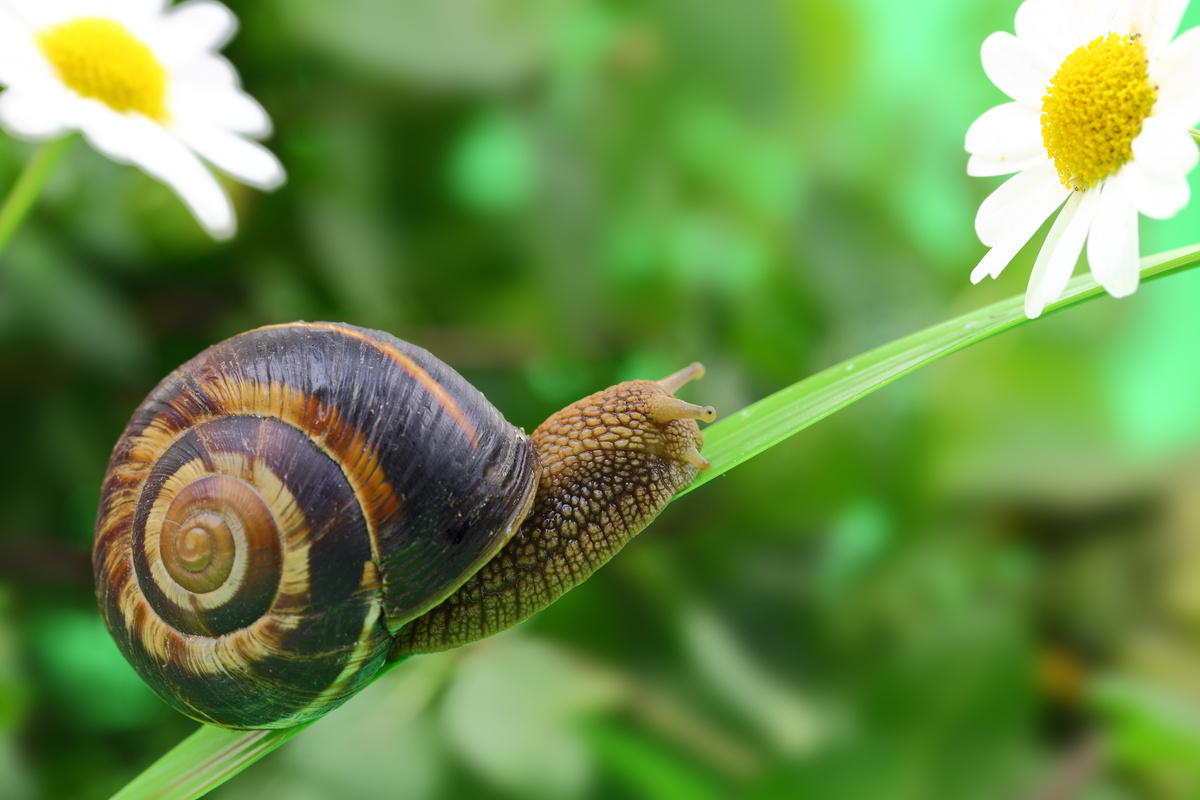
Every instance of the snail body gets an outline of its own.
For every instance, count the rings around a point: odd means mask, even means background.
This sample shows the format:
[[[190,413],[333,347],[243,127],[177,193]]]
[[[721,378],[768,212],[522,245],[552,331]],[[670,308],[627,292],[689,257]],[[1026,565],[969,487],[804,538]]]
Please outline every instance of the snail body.
[[[174,708],[203,722],[238,728],[286,727],[323,715],[361,689],[387,660],[459,646],[505,629],[540,610],[601,566],[705,467],[696,419],[713,420],[716,412],[675,399],[674,391],[703,371],[697,364],[661,381],[629,381],[569,405],[528,436],[509,422],[456,372],[424,350],[385,333],[330,323],[296,323],[252,330],[209,348],[165,378],[134,413],[110,459],[98,514],[93,562],[102,617],[122,652],[148,684]]]

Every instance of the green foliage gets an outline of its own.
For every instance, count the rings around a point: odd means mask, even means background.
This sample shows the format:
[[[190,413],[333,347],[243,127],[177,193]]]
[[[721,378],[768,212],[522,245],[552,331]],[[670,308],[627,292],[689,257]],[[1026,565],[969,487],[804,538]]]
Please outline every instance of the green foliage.
[[[155,696],[128,667],[100,620],[91,613],[60,610],[37,619],[33,628],[32,654],[50,692],[50,700],[74,718],[81,727],[110,731],[142,727],[153,722],[163,709]]]
[[[241,29],[225,52],[276,123],[270,145],[288,167],[288,185],[268,196],[229,182],[241,228],[233,243],[212,243],[167,188],[74,142],[0,258],[0,411],[6,421],[0,535],[0,798],[107,798],[134,779],[199,787],[214,774],[190,771],[203,751],[218,771],[247,765],[217,755],[245,735],[202,730],[156,701],[104,643],[96,621],[89,548],[105,461],[131,411],[161,377],[210,343],[263,323],[330,318],[388,330],[435,351],[527,430],[573,399],[626,377],[660,377],[696,359],[709,371],[685,396],[719,409],[705,449],[715,469],[596,576],[518,630],[460,652],[414,659],[212,794],[216,797],[702,796],[988,800],[1035,795],[1092,740],[1113,744],[1085,775],[1085,797],[1175,799],[1200,790],[1188,737],[1200,705],[1195,488],[1200,440],[1192,405],[1195,272],[1145,285],[1129,300],[1088,303],[984,342],[867,396],[890,379],[1020,321],[1008,299],[1024,290],[1037,239],[995,280],[971,287],[966,274],[983,252],[971,228],[977,204],[1000,181],[967,178],[962,136],[973,118],[1003,98],[979,70],[979,45],[992,30],[1011,29],[1016,0],[839,3],[693,0],[267,0],[234,6]],[[1200,204],[1167,221],[1141,221],[1142,252],[1164,252],[1197,240]],[[38,148],[0,138],[0,189],[7,193]],[[503,763],[471,736],[507,736]],[[251,756],[277,740],[252,735]],[[1103,685],[1141,687],[1118,699]],[[177,757],[145,771],[178,741]]]
[[[1200,757],[1200,728],[1197,724],[1197,710],[1173,694],[1153,685],[1126,679],[1112,679],[1098,682],[1091,691],[1091,699],[1101,713],[1112,721],[1110,746],[1117,761],[1125,764],[1179,769],[1183,768],[1195,774]]]

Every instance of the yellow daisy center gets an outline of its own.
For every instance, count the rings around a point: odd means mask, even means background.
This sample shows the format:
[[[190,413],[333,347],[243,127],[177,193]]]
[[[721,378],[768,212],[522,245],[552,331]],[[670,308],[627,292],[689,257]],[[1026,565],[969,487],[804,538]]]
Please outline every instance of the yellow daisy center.
[[[1051,80],[1043,99],[1041,120],[1043,143],[1056,168],[1063,185],[1081,190],[1091,187],[1132,158],[1131,143],[1138,134],[1156,99],[1156,88],[1150,84],[1145,48],[1137,37],[1110,33],[1079,47],[1066,57]]]
[[[150,48],[121,24],[107,18],[89,17],[75,19],[49,28],[37,35],[40,48],[66,85],[81,96],[96,99],[118,112],[139,112],[152,119],[163,121],[167,116],[165,104],[167,71]]]

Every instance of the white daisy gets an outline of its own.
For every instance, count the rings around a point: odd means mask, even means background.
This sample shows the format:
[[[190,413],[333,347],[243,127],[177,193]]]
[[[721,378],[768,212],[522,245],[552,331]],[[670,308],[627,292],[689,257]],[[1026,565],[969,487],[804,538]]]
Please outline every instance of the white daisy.
[[[270,191],[284,182],[284,170],[273,154],[247,137],[261,138],[269,134],[272,126],[264,108],[242,90],[235,69],[218,51],[236,32],[236,18],[225,6],[211,0],[192,0],[167,9],[167,0],[0,0],[0,86],[0,125],[15,136],[35,140],[52,139],[78,129],[95,149],[116,161],[134,164],[172,188],[211,235],[221,239],[233,235],[236,223],[231,203],[214,175],[201,162],[198,155],[242,182]]]
[[[1194,28],[1172,40],[1187,6],[1187,0],[1025,0],[1016,12],[1015,35],[997,31],[982,43],[984,72],[1012,101],[986,111],[967,131],[968,173],[977,177],[1017,173],[982,202],[976,218],[976,234],[990,249],[972,273],[971,281],[997,276],[1049,216],[1062,206],[1035,262],[1026,295],[1025,312],[1032,319],[1062,294],[1086,240],[1088,264],[1096,280],[1115,298],[1132,294],[1138,285],[1138,213],[1161,220],[1177,213],[1190,200],[1186,175],[1197,164],[1198,148],[1188,129],[1200,120],[1200,28]]]

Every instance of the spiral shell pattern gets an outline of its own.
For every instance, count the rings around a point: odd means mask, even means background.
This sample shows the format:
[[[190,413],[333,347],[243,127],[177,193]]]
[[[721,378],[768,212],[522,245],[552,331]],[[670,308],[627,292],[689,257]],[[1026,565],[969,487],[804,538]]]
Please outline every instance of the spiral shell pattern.
[[[165,379],[136,411],[109,462],[97,524],[94,562],[101,612],[119,647],[146,681],[171,705],[198,720],[231,727],[284,727],[322,715],[359,690],[382,665],[397,630],[450,594],[508,541],[531,505],[538,467],[528,440],[459,375],[426,352],[387,334],[328,323],[296,324],[255,330],[209,348]]]

